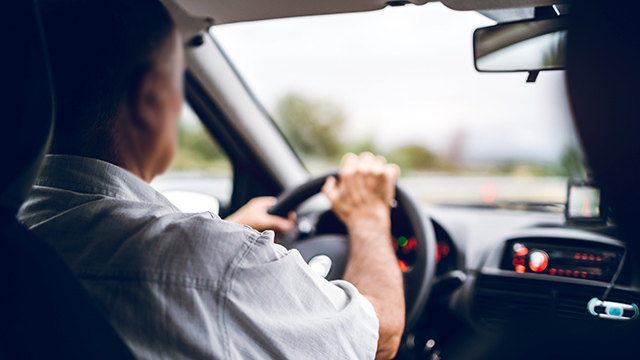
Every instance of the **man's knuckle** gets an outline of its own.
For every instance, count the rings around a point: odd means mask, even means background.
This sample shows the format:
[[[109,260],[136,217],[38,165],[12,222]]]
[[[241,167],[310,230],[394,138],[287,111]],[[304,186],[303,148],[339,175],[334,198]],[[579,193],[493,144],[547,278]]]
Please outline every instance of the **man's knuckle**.
[[[341,180],[345,180],[349,178],[354,174],[355,168],[353,167],[343,167],[340,172],[340,176]]]
[[[348,162],[353,161],[358,158],[357,157],[355,154],[351,153],[346,153],[343,157],[343,162]]]

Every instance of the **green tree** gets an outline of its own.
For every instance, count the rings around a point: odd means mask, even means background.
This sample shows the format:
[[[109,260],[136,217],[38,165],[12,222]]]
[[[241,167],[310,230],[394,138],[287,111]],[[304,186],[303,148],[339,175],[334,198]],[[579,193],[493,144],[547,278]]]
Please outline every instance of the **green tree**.
[[[344,144],[340,152],[342,154],[350,152],[356,154],[360,154],[364,152],[370,152],[377,155],[383,153],[378,147],[373,137],[369,136],[359,141],[352,141]]]
[[[230,166],[224,153],[213,140],[202,124],[198,122],[193,124],[183,121],[179,123],[178,142],[178,147],[176,155],[172,163],[171,168],[177,170],[199,170],[222,169],[228,169]]]
[[[342,148],[341,135],[345,121],[344,114],[340,108],[330,103],[308,99],[298,94],[291,93],[283,97],[277,104],[275,115],[275,120],[280,126],[283,132],[294,148],[302,154],[315,157],[334,158],[339,156]]]
[[[559,167],[559,175],[575,178],[584,178],[586,173],[584,168],[580,151],[576,146],[570,146],[565,149],[561,157]]]
[[[388,157],[391,162],[395,162],[404,170],[432,170],[440,168],[442,165],[437,155],[429,149],[419,145],[411,144],[413,145],[406,145],[398,148],[391,152]]]

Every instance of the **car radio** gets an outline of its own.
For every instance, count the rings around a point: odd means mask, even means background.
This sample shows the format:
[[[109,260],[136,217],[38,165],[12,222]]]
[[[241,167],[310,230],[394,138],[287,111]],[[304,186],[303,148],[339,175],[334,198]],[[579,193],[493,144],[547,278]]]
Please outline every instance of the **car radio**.
[[[533,273],[564,277],[603,281],[607,282],[611,280],[617,270],[623,255],[623,249],[614,246],[610,247],[588,247],[581,246],[577,247],[538,241],[534,239],[517,239],[508,242],[503,258],[501,267],[506,270],[511,270],[521,273]]]

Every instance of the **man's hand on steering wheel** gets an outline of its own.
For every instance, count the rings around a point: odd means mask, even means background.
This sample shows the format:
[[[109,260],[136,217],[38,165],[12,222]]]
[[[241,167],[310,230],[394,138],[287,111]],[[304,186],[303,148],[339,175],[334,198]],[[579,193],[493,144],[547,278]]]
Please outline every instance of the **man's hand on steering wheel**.
[[[331,200],[333,210],[346,226],[349,234],[350,248],[349,258],[343,278],[353,284],[373,305],[379,320],[379,335],[377,359],[389,359],[395,356],[403,333],[405,317],[405,303],[403,287],[403,278],[391,242],[391,204],[395,195],[395,183],[401,170],[394,164],[388,164],[383,157],[376,157],[370,153],[364,153],[359,156],[347,154],[343,157],[339,174],[339,180],[334,177],[328,177],[321,191]]]
[[[329,177],[321,191],[328,197],[332,204],[332,209],[347,227],[356,226],[358,222],[364,221],[369,222],[373,221],[385,223],[390,222],[390,205],[395,196],[395,183],[401,170],[396,164],[388,164],[383,156],[375,156],[371,153],[365,152],[359,156],[349,153],[343,156],[340,171],[340,182],[334,177]]]
[[[358,155],[346,155],[340,172],[313,178],[294,188],[287,189],[278,197],[278,201],[268,212],[273,215],[285,216],[307,200],[322,191],[332,200],[334,210],[342,221],[348,224],[348,236],[340,231],[334,233],[323,230],[287,243],[288,248],[298,250],[307,263],[319,256],[330,259],[324,276],[329,280],[344,279],[355,285],[372,303],[380,321],[379,357],[390,357],[395,352],[403,321],[405,334],[410,334],[414,326],[420,321],[435,278],[436,258],[436,238],[430,218],[424,214],[416,201],[401,186],[395,185],[395,207],[389,210],[389,202],[393,192],[387,186],[391,186],[397,177],[397,167],[395,175],[374,181],[381,162],[383,170],[396,165],[386,165],[384,160],[369,154]],[[417,241],[412,253],[413,260],[401,275],[391,242],[390,222],[396,232],[404,236],[413,236]],[[374,163],[376,170],[366,163]],[[405,284],[403,292],[402,276]]]
[[[295,212],[290,212],[287,218],[269,214],[268,211],[278,200],[274,197],[257,197],[252,199],[234,213],[228,216],[225,220],[239,224],[247,225],[258,231],[271,230],[285,233],[293,229],[295,225]]]

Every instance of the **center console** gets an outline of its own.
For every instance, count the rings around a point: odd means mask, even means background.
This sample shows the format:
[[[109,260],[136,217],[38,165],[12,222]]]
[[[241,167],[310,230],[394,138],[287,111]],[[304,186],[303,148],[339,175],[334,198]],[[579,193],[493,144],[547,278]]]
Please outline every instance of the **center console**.
[[[501,263],[500,268],[504,270],[510,270],[519,273],[529,273],[560,277],[585,279],[608,282],[612,280],[619,267],[624,251],[623,247],[610,244],[572,240],[564,238],[552,238],[540,237],[536,238],[526,237],[507,241]],[[628,285],[628,273],[624,273],[617,281],[618,284]]]

